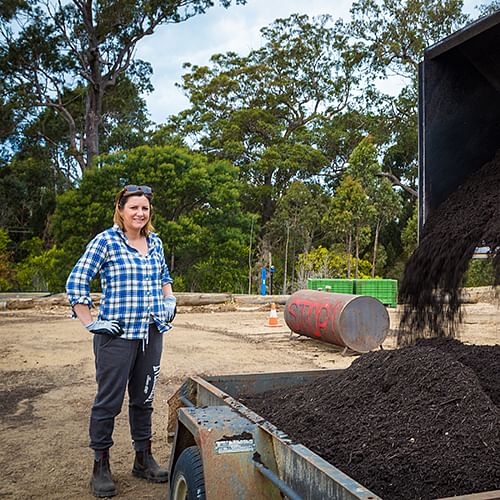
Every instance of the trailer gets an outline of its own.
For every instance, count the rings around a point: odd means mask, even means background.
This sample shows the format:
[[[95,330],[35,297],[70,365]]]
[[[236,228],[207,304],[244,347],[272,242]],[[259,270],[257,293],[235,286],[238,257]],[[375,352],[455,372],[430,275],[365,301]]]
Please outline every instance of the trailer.
[[[169,436],[174,438],[170,460],[170,496],[171,500],[192,499],[249,499],[276,500],[285,497],[293,500],[304,499],[352,499],[375,500],[377,496],[301,444],[292,441],[281,431],[237,400],[241,396],[261,393],[269,390],[303,384],[327,373],[339,374],[341,370],[272,373],[188,378],[169,401]]]
[[[285,433],[244,405],[238,398],[259,394],[271,390],[299,385],[313,381],[317,377],[339,375],[343,370],[315,370],[311,371],[229,375],[204,377],[196,376],[188,378],[169,400],[168,433],[173,441],[169,467],[170,473],[169,495],[171,500],[276,500],[286,498],[293,500],[343,500],[347,499],[380,500],[378,496],[300,443],[292,441]],[[453,498],[464,500],[491,500],[500,498],[500,491],[491,491]]]

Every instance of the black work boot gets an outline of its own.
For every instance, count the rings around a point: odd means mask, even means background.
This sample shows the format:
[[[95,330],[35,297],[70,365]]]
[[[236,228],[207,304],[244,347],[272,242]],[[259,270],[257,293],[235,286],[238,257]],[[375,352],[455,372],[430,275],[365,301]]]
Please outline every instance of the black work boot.
[[[136,451],[135,459],[132,471],[133,475],[137,477],[143,478],[155,483],[160,483],[167,482],[169,477],[168,471],[160,467],[155,460],[151,451],[151,444],[149,441],[148,447],[142,451]]]
[[[108,497],[115,496],[117,492],[115,484],[112,479],[109,463],[109,454],[106,452],[102,454],[101,458],[94,460],[94,466],[90,484],[93,495],[97,497]]]

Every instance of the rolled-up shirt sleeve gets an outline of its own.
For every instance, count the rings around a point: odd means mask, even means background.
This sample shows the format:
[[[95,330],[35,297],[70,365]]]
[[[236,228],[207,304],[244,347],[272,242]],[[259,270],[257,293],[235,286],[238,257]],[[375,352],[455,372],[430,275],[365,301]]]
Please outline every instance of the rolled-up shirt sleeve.
[[[93,308],[92,300],[90,294],[90,282],[99,271],[106,257],[107,249],[107,244],[104,238],[97,236],[88,244],[84,253],[77,262],[68,277],[66,284],[66,290],[69,302],[72,307],[77,304],[85,304]]]
[[[169,272],[168,266],[167,265],[165,261],[163,245],[160,239],[158,239],[158,249],[159,257],[161,265],[161,284],[162,286],[166,284],[172,284],[173,280]]]

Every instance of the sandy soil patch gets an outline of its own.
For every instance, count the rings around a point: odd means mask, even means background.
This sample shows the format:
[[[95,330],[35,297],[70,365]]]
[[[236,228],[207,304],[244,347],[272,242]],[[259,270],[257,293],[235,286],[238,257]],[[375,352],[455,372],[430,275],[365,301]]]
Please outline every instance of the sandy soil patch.
[[[53,307],[0,312],[0,397],[2,402],[0,412],[0,469],[2,473],[0,492],[1,498],[45,499],[92,498],[88,486],[93,457],[88,447],[87,427],[90,407],[94,396],[95,387],[91,337],[76,320],[70,320],[68,307]],[[170,446],[167,442],[167,400],[187,376],[198,374],[221,374],[307,370],[348,367],[354,356],[342,356],[340,348],[293,334],[286,327],[266,328],[268,313],[263,306],[235,308],[222,305],[216,307],[182,308],[175,321],[175,327],[165,338],[161,372],[155,402],[154,425],[154,450],[158,460],[167,466]],[[150,484],[131,475],[133,456],[125,403],[124,408],[116,423],[114,438],[115,444],[111,451],[111,465],[121,499],[164,499],[167,486]],[[461,341],[479,344],[500,344],[500,311],[494,304],[467,304]],[[398,311],[390,308],[391,326],[397,325]],[[393,348],[395,339],[390,335],[384,343],[384,348]],[[282,308],[278,308],[279,316],[283,323]]]

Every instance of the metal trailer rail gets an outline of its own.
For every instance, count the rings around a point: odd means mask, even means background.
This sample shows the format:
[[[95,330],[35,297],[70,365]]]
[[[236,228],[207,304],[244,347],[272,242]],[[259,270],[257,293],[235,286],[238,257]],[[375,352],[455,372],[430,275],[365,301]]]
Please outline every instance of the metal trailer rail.
[[[200,474],[196,487],[199,494],[188,498],[205,498],[209,500],[281,499],[286,498],[293,500],[318,500],[349,499],[380,500],[382,499],[301,444],[294,442],[283,432],[238,401],[242,395],[254,395],[270,390],[302,384],[313,380],[317,377],[339,373],[343,370],[316,370],[318,371],[245,374],[226,376],[192,377],[186,380],[169,402],[168,432],[173,441],[170,463],[170,498],[174,500],[187,499],[187,489],[193,489],[195,485],[186,483],[185,475],[178,473],[177,464],[186,462],[181,457],[186,450],[195,450],[199,455],[202,467],[197,462],[193,466]],[[500,499],[500,490],[453,498],[455,500],[485,500]],[[180,488],[175,484],[180,475],[182,480]],[[203,489],[206,496],[200,494]]]

